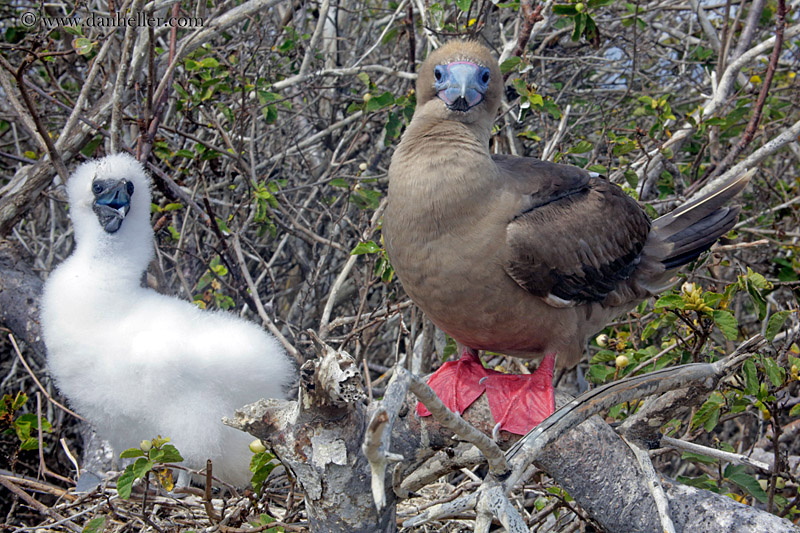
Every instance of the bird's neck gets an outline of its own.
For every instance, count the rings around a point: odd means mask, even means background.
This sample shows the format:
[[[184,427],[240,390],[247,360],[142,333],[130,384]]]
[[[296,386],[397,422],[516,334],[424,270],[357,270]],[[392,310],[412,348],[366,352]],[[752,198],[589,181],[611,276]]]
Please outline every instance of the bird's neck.
[[[392,159],[390,170],[390,209],[395,201],[406,206],[404,215],[430,221],[434,227],[445,226],[452,228],[461,224],[473,224],[475,214],[482,212],[481,205],[492,195],[496,185],[496,167],[489,152],[489,129],[455,121],[439,120],[419,120],[415,117],[405,134]],[[416,224],[414,220],[407,220],[411,224]]]
[[[78,238],[75,252],[76,264],[85,265],[86,273],[95,285],[124,290],[131,287],[138,287],[142,276],[153,256],[153,233],[147,221],[140,224],[130,224],[114,234],[108,234],[102,231],[93,238]]]

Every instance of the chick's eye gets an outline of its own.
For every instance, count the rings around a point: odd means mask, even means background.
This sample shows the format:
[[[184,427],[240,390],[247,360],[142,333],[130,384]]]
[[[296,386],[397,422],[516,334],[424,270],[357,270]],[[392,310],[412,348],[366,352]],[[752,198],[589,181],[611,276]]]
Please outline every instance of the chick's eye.
[[[128,194],[131,195],[133,194],[134,190],[134,186],[132,182],[128,181],[126,184],[126,189]]]
[[[484,70],[484,71],[481,76],[481,81],[485,84],[489,82],[490,78],[490,74],[488,70]]]
[[[92,186],[92,192],[95,194],[99,194],[103,191],[103,187],[99,184],[98,183],[94,183]]]
[[[443,75],[441,67],[436,67],[434,71],[434,74],[436,81],[441,81],[443,76]]]

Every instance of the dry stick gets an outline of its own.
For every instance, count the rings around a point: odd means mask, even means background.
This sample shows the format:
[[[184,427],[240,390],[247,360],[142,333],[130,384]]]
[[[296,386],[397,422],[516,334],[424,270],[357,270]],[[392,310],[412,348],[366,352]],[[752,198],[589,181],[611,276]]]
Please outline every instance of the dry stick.
[[[760,148],[752,153],[734,166],[728,171],[707,183],[701,190],[694,194],[696,198],[714,190],[723,184],[746,171],[746,170],[754,167],[760,163],[760,161],[773,154],[788,144],[796,141],[797,136],[800,135],[800,119],[786,130],[766,143]],[[773,208],[770,210],[774,211],[777,209]]]
[[[36,129],[44,142],[52,164],[64,183],[68,180],[69,174],[59,152],[54,145],[49,133],[42,123],[28,92],[25,86],[24,77],[24,73],[36,58],[30,54],[23,62],[14,74],[20,94],[36,127]]]
[[[52,509],[46,506],[34,498],[15,484],[9,476],[0,475],[0,484],[12,492],[34,508],[41,514],[49,516],[63,524],[76,533],[80,533],[83,529],[76,525],[69,519],[64,517]]]
[[[330,4],[330,0],[323,0],[322,4],[319,9],[318,20],[313,34],[309,43],[298,73],[299,77],[305,75],[310,67],[311,57],[315,55],[315,51],[322,36],[323,30],[325,25]]]
[[[174,73],[174,66],[163,79],[159,88],[161,89],[163,84],[168,83],[154,100],[156,102],[152,118],[145,133],[140,137],[141,143],[138,150],[137,158],[140,162],[147,161],[153,146],[162,115],[168,98]],[[170,33],[169,59],[172,64],[178,62],[178,56],[176,52],[177,32],[177,26],[174,26]],[[180,4],[176,3],[173,7],[172,16],[176,19],[179,13]]]
[[[710,173],[708,177],[695,183],[687,190],[688,194],[700,187],[704,182],[712,180],[726,170],[739,155],[752,141],[760,122],[765,101],[768,94],[782,49],[786,9],[785,0],[778,0],[778,4],[774,46],[757,101],[752,115],[740,140],[728,153],[721,163]]]
[[[628,378],[599,387],[582,395],[559,409],[511,447],[507,453],[512,462],[520,451],[531,458],[522,462],[529,464],[542,448],[579,423],[597,413],[622,401],[628,401],[684,387],[691,383],[717,377],[729,369],[739,364],[762,345],[766,342],[763,336],[755,335],[741,344],[730,356],[715,363],[696,363],[656,371],[640,376]],[[509,479],[506,487],[513,487],[510,481],[515,482],[519,479]]]
[[[520,11],[519,15],[522,21],[519,34],[516,45],[512,53],[515,56],[522,57],[525,51],[535,23],[543,19],[541,12],[544,4],[540,3],[535,9],[532,6],[532,0],[521,0],[520,7]],[[509,72],[503,79],[507,79]]]
[[[185,56],[229,27],[238,23],[250,16],[266,11],[283,0],[250,0],[227,11],[221,15],[211,20],[191,34],[182,38],[177,44],[175,56],[170,55],[167,68],[154,94],[154,101],[159,101],[163,95],[171,85],[171,80],[175,70],[179,63]]]
[[[672,520],[669,514],[669,501],[658,479],[658,477],[648,453],[648,452],[635,443],[630,441],[622,435],[622,440],[626,443],[633,453],[647,481],[648,487],[655,502],[658,515],[662,526],[662,530],[666,533],[675,533],[675,528]]]
[[[319,335],[322,340],[326,339],[330,332],[329,322],[332,311],[336,301],[336,297],[342,286],[349,275],[359,256],[351,254],[332,286],[320,320]],[[362,237],[361,241],[370,238],[377,229],[379,221],[387,204],[387,198],[384,198],[379,206],[372,215],[369,229]]]
[[[38,474],[57,478],[61,481],[72,484],[76,484],[74,481],[58,474],[49,469],[45,463],[43,447],[42,417],[41,406],[41,394],[38,390],[36,393],[37,405],[37,432],[38,442],[39,464],[39,469]]]
[[[79,119],[89,94],[91,88],[103,62],[114,41],[111,37],[116,28],[107,35],[104,43],[97,54],[93,59],[88,73],[83,83],[83,87],[65,124],[60,133],[55,145],[60,151],[63,147],[63,144]],[[126,0],[121,9],[124,12],[130,0]]]
[[[408,1],[409,0],[402,0],[393,14],[387,22],[383,30],[374,43],[358,60],[354,62],[352,66],[355,67],[371,54],[378,45],[382,42],[385,35],[392,27],[395,20],[402,11]],[[409,68],[413,69],[413,64],[411,64]],[[409,31],[414,32],[413,28]],[[409,4],[409,8],[412,9],[410,6]]]
[[[551,161],[556,152],[556,147],[565,133],[567,127],[567,123],[571,110],[571,104],[568,104],[564,110],[555,135],[547,142],[542,154],[541,158],[547,161]]]
[[[712,95],[702,107],[689,115],[695,124],[699,124],[706,117],[712,117],[720,105],[726,102],[729,93],[739,71],[748,63],[774,45],[775,37],[771,37],[754,46],[731,61],[722,75]],[[634,168],[638,168],[647,164],[651,159],[661,157],[661,150],[681,143],[696,130],[696,126],[687,121],[674,131],[673,136],[661,146],[640,157],[630,165]],[[792,38],[800,33],[800,24],[795,24],[784,31],[784,39]],[[610,175],[610,180],[615,182],[622,177],[623,172],[619,170]]]
[[[277,327],[267,314],[258,294],[257,289],[253,281],[244,259],[238,234],[233,233],[233,246],[238,263],[257,309],[257,311],[263,322],[269,330],[281,343],[290,355],[301,364],[304,362],[303,356],[298,351],[281,333]]]
[[[442,426],[457,434],[461,439],[475,445],[486,457],[491,474],[500,479],[504,479],[510,472],[509,464],[505,455],[496,443],[486,435],[475,428],[461,417],[448,409],[431,388],[423,380],[401,367],[396,367],[395,374],[409,380],[409,389],[431,413]]]
[[[122,106],[124,93],[127,83],[127,73],[130,67],[129,60],[135,40],[135,37],[138,33],[134,25],[129,25],[126,29],[122,45],[122,50],[117,77],[113,90],[112,103],[112,114],[110,130],[110,146],[112,154],[120,151],[121,147],[121,142],[120,138],[122,126]],[[134,13],[142,11],[142,6],[145,0],[135,0],[130,12],[130,16],[135,16]]]
[[[662,446],[704,455],[735,464],[741,464],[753,467],[771,474],[772,470],[770,465],[761,461],[756,460],[741,454],[728,452],[686,441],[666,436],[661,436],[661,443]]]
[[[25,359],[22,355],[15,338],[13,334],[9,333],[8,337],[17,355],[38,387],[47,398],[51,402],[59,408],[80,420],[86,421],[86,419],[58,402],[50,396],[38,379]]]
[[[8,70],[11,74],[15,73],[13,67],[7,62],[3,56],[0,56],[0,85],[5,93],[6,98],[22,123],[23,128],[29,132],[30,134],[40,145],[42,149],[46,149],[46,146],[36,130],[36,126],[26,111],[14,92],[11,80],[4,71]]]

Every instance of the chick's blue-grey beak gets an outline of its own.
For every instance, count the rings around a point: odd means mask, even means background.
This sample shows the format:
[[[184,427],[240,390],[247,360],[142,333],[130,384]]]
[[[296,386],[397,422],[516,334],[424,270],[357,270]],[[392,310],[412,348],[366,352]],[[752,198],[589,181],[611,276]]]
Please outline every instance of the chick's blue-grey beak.
[[[119,230],[125,217],[130,209],[131,197],[134,191],[134,186],[132,182],[127,180],[111,180],[95,179],[92,184],[92,192],[95,197],[93,204],[93,210],[98,218],[99,223],[107,233],[114,233]]]
[[[486,67],[467,61],[459,61],[446,64],[434,67],[435,88],[437,95],[447,106],[451,110],[465,112],[479,104],[483,101],[490,81],[490,70]]]

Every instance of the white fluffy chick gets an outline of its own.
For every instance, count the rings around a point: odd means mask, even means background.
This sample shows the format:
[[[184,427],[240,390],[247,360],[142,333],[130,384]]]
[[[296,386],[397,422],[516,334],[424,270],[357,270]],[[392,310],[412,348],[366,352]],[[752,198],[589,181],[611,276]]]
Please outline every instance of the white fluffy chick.
[[[187,301],[169,297],[139,285],[153,254],[153,231],[150,225],[150,179],[139,162],[126,154],[117,154],[82,164],[68,182],[67,187],[76,243],[75,251],[48,277],[43,294],[41,322],[50,370],[57,386],[74,408],[95,426],[101,436],[109,440],[117,453],[158,435],[170,437],[190,468],[204,468],[209,457],[213,462],[213,475],[240,487],[248,484],[251,436],[222,424],[221,417],[232,415],[235,409],[264,397],[285,398],[296,368],[277,341],[254,324],[224,312],[203,311]],[[186,483],[189,479],[183,475],[179,482]]]

